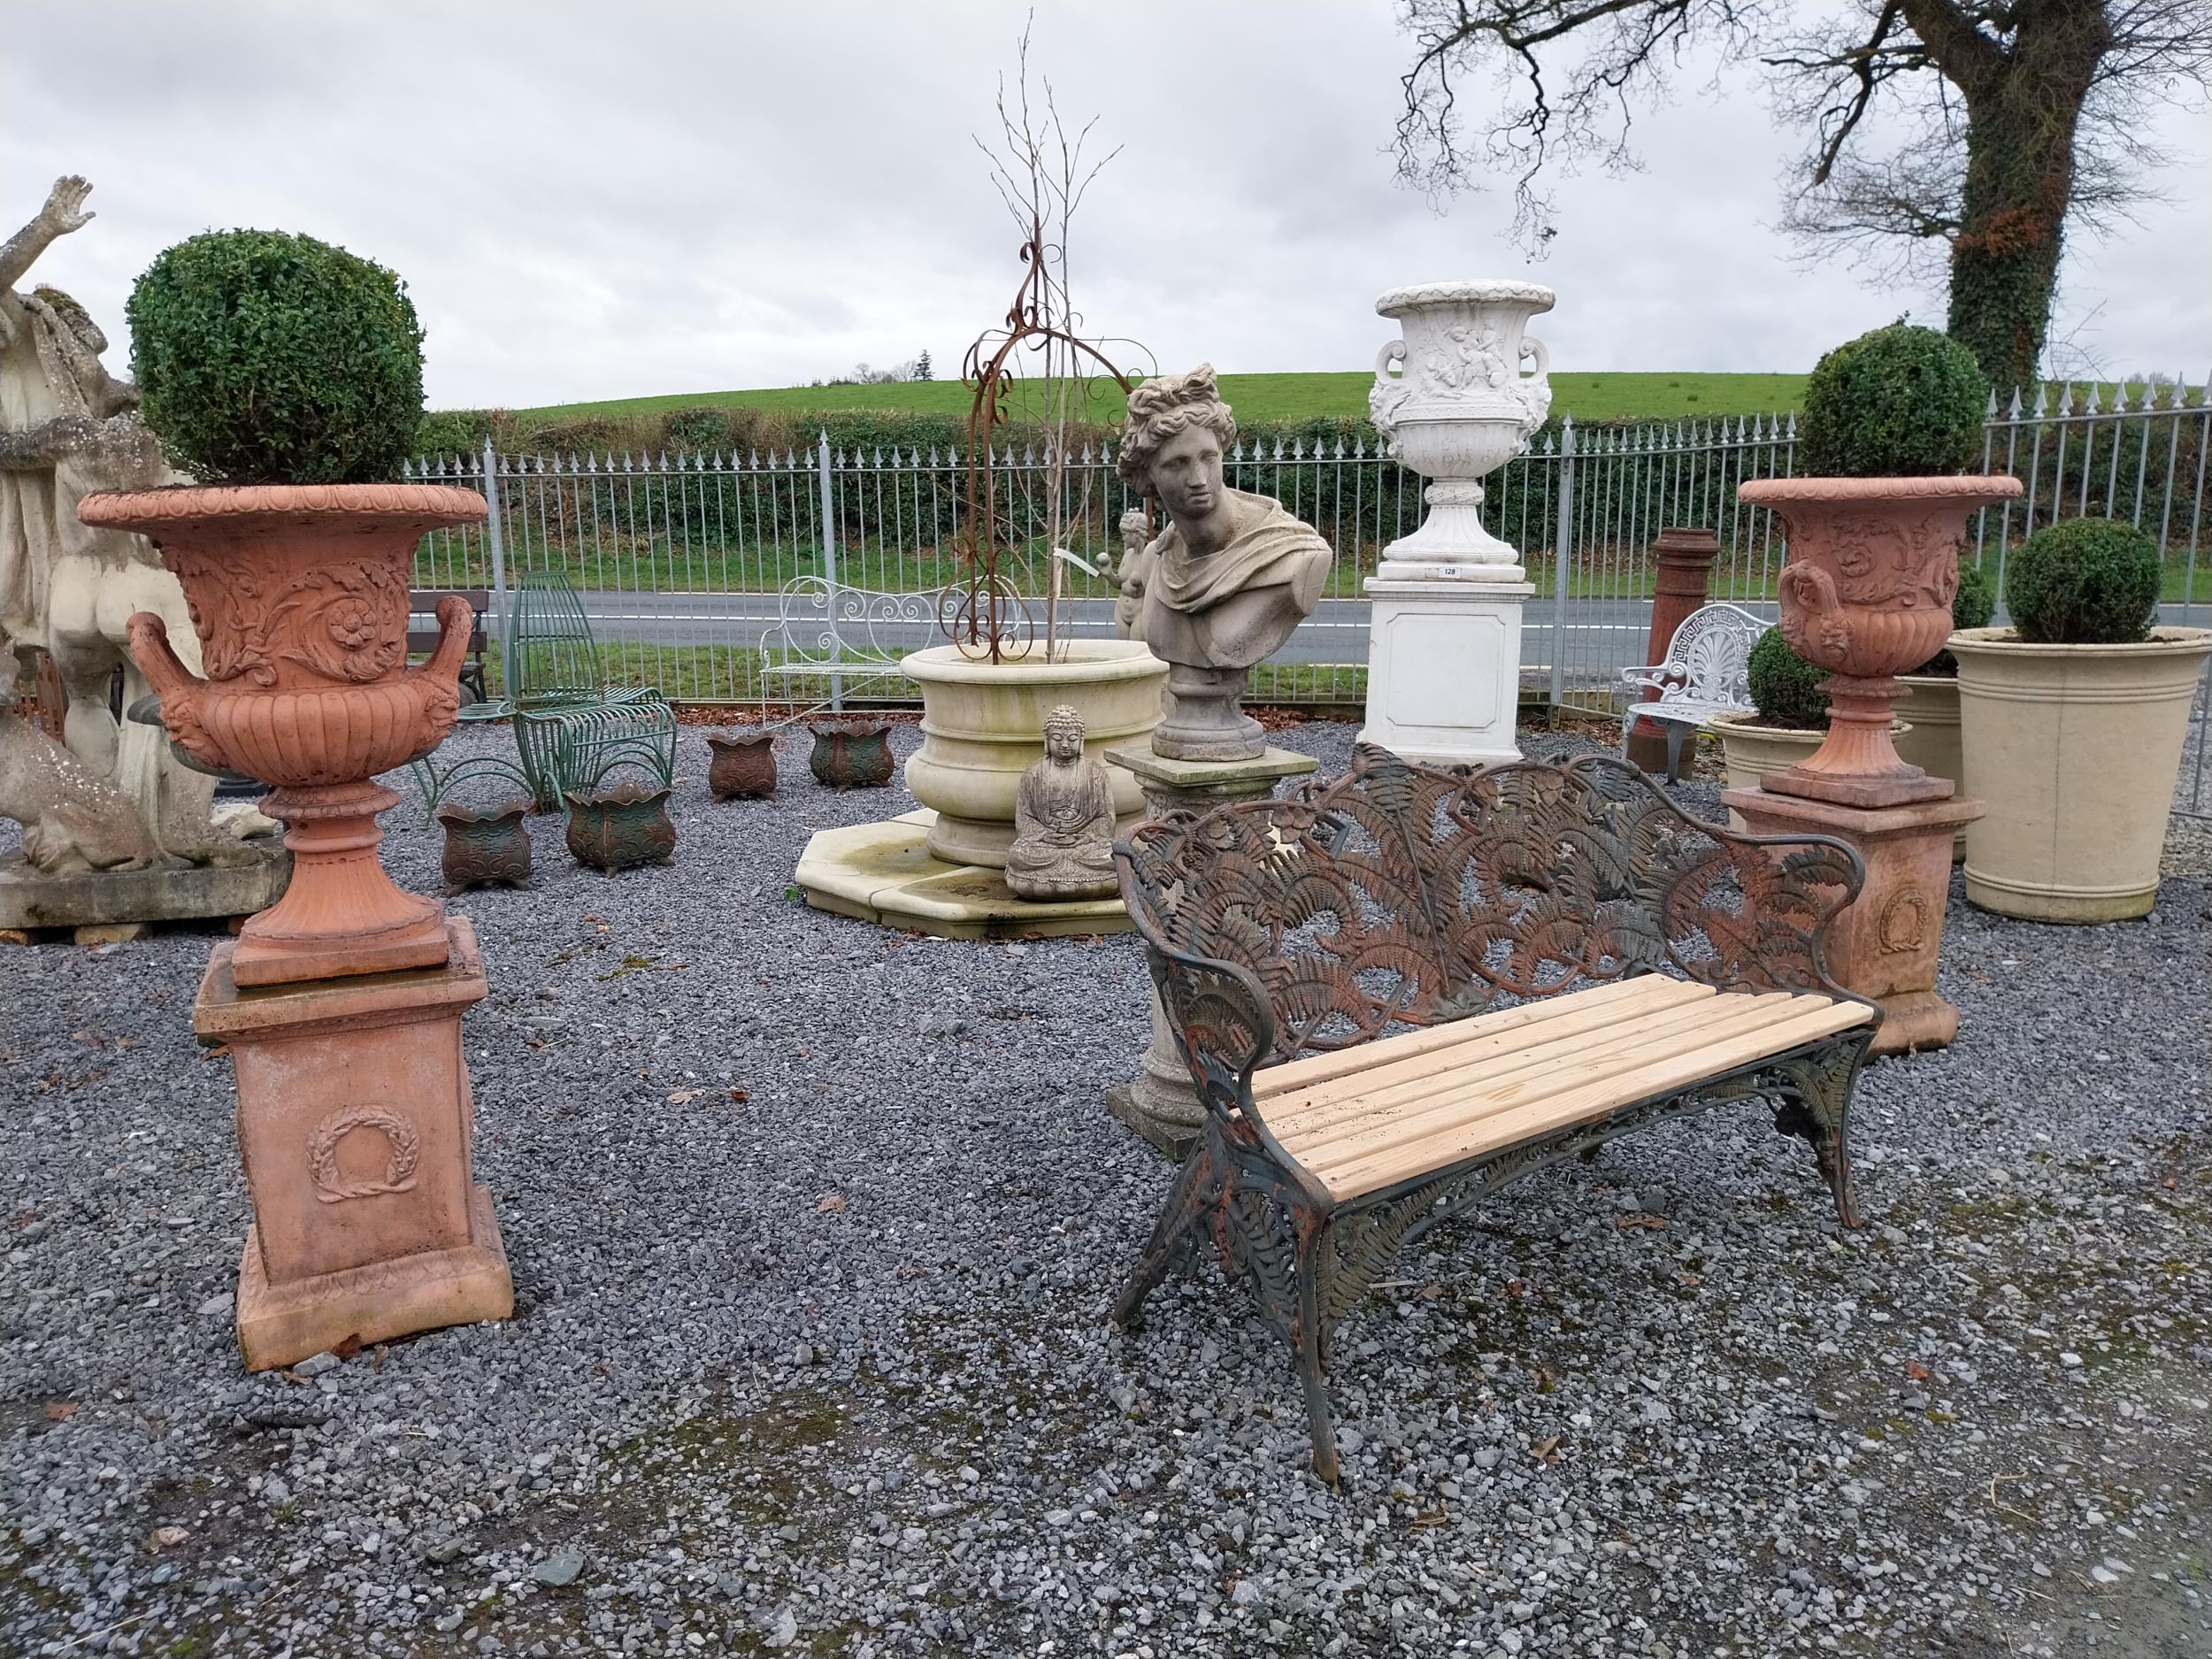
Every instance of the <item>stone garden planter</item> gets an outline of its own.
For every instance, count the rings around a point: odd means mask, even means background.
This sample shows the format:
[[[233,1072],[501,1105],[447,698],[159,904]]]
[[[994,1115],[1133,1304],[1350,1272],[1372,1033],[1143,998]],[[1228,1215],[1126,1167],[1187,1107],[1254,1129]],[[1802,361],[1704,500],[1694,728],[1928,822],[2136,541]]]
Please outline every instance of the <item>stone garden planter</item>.
[[[1964,793],[1957,679],[1954,675],[1901,675],[1899,679],[1908,694],[1898,706],[1910,722],[1894,733],[1896,751],[1908,764],[1920,767],[1928,776],[1950,780]],[[1966,832],[1955,832],[1953,857],[1955,863],[1964,856]]]
[[[772,797],[778,783],[772,731],[741,728],[731,732],[710,732],[705,739],[710,751],[708,781],[711,797],[719,800]]]
[[[399,801],[373,778],[430,751],[453,727],[458,706],[457,678],[475,620],[465,598],[451,595],[439,605],[441,641],[426,666],[407,666],[407,618],[412,551],[425,532],[482,520],[486,503],[473,491],[426,484],[194,487],[88,495],[77,510],[84,524],[149,535],[182,585],[202,645],[205,679],[189,672],[174,655],[160,618],[140,612],[128,624],[132,652],[159,694],[161,718],[172,739],[204,764],[275,785],[264,810],[286,822],[295,869],[284,897],[245,923],[230,966],[238,987],[256,987],[444,964],[449,951],[442,905],[397,888],[378,861],[379,815]]]
[[[892,724],[886,720],[853,718],[809,723],[813,738],[809,766],[818,782],[838,789],[880,787],[890,783],[896,765],[887,741]]]
[[[494,882],[505,882],[518,887],[526,885],[531,872],[531,843],[525,823],[533,803],[525,797],[480,806],[449,801],[438,805],[434,816],[445,831],[441,866],[449,893]]]
[[[563,795],[568,810],[565,840],[577,862],[611,875],[626,869],[670,859],[678,838],[666,810],[671,787],[626,781],[588,792],[569,791]]]
[[[1966,788],[1986,803],[1988,815],[1967,829],[1966,895],[1977,906],[2009,916],[2054,922],[2093,923],[2144,915],[2156,902],[2162,852],[2192,703],[2212,640],[2212,631],[2161,626],[2139,644],[2025,644],[2008,627],[1962,630],[1949,642],[1959,664],[1958,692]]]
[[[1073,705],[1084,721],[1087,754],[1103,761],[1107,748],[1146,748],[1160,718],[1168,667],[1138,641],[1081,640],[1064,642],[1063,659],[1045,662],[1041,649],[995,663],[971,658],[951,645],[907,655],[901,666],[921,687],[925,707],[922,747],[906,764],[906,784],[916,798],[939,814],[927,839],[930,853],[947,863],[1002,868],[1014,835],[1016,794],[1023,773],[1044,756],[1043,728],[1047,714],[1058,703]],[[1110,767],[1118,834],[1144,817],[1143,796],[1135,776],[1118,767]]]

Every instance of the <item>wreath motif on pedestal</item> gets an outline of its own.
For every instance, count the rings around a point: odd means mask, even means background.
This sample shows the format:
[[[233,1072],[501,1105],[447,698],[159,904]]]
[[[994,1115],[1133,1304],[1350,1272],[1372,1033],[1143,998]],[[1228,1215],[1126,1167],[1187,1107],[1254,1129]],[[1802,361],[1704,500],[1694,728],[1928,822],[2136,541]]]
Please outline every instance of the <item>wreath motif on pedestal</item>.
[[[308,1169],[319,1202],[330,1203],[349,1199],[405,1192],[413,1188],[419,1152],[419,1134],[408,1120],[386,1108],[359,1106],[344,1108],[326,1116],[310,1133],[307,1149]],[[337,1164],[337,1148],[343,1137],[356,1128],[373,1128],[385,1137],[388,1147],[387,1165],[380,1179],[348,1180],[342,1178]]]

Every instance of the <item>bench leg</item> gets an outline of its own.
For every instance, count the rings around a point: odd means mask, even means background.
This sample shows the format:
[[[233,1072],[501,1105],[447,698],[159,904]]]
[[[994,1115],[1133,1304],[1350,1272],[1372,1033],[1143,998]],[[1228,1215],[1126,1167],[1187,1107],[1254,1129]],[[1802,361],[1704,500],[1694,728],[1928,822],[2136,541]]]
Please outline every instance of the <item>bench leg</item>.
[[[1667,729],[1667,749],[1666,780],[1671,784],[1680,782],[1682,778],[1682,755],[1686,737],[1691,729],[1679,721],[1671,720],[1664,723]]]
[[[1143,1302],[1179,1261],[1192,1248],[1194,1238],[1205,1229],[1209,1207],[1217,1197],[1219,1184],[1216,1161],[1203,1136],[1185,1159],[1137,1267],[1116,1302],[1112,1317],[1125,1330],[1138,1327]]]
[[[1321,1327],[1320,1296],[1317,1258],[1323,1243],[1323,1233],[1317,1229],[1302,1245],[1298,1253],[1298,1312],[1290,1335],[1294,1364],[1303,1390],[1312,1448],[1312,1465],[1316,1475],[1333,1488],[1340,1486],[1340,1465],[1324,1376],[1325,1334]]]
[[[1857,1073],[1870,1036],[1863,1034],[1850,1043],[1786,1062],[1775,1068],[1779,1078],[1782,1105],[1776,1120],[1777,1129],[1806,1140],[1813,1149],[1821,1176],[1831,1190],[1841,1225],[1849,1230],[1864,1225],[1852,1190],[1847,1134],[1848,1110]]]

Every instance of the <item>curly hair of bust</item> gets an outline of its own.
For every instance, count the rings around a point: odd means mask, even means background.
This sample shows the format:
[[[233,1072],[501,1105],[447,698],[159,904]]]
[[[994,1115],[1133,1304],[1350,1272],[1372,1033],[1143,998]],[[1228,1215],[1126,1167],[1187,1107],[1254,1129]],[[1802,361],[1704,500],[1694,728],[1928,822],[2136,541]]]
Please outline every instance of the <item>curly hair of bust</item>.
[[[1044,721],[1043,731],[1047,737],[1061,734],[1071,735],[1079,741],[1085,737],[1085,725],[1079,713],[1073,705],[1062,704],[1054,706]]]
[[[1237,428],[1231,409],[1220,397],[1213,365],[1202,363],[1186,374],[1159,376],[1143,382],[1128,393],[1126,418],[1118,449],[1118,472],[1125,481],[1141,488],[1154,457],[1165,443],[1193,425],[1202,425],[1211,432],[1225,451],[1234,442]]]

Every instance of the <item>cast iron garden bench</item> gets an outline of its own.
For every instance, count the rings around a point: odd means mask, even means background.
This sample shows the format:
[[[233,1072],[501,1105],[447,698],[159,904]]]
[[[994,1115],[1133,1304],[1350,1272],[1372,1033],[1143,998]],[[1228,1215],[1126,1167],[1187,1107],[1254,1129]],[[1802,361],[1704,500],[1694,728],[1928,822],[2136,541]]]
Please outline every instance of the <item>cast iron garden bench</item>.
[[[1628,764],[1608,757],[1446,771],[1417,767],[1363,744],[1345,777],[1310,781],[1291,795],[1142,824],[1115,848],[1123,893],[1208,1117],[1114,1315],[1133,1326],[1149,1292],[1210,1235],[1229,1271],[1248,1273],[1261,1312],[1289,1341],[1305,1394],[1316,1471],[1333,1485],[1338,1464],[1323,1376],[1334,1329],[1364,1298],[1400,1245],[1518,1177],[1672,1117],[1755,1097],[1773,1106],[1778,1129],[1809,1141],[1845,1226],[1856,1226],[1845,1135],[1848,1100],[1880,1010],[1829,977],[1821,942],[1830,918],[1858,893],[1863,872],[1855,850],[1834,839],[1744,836],[1687,816]]]

